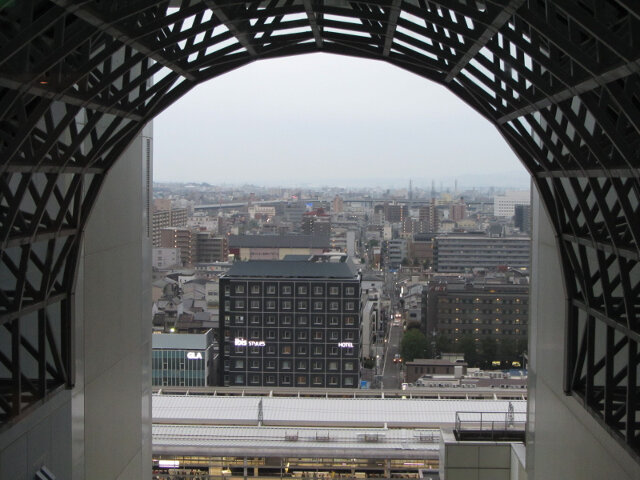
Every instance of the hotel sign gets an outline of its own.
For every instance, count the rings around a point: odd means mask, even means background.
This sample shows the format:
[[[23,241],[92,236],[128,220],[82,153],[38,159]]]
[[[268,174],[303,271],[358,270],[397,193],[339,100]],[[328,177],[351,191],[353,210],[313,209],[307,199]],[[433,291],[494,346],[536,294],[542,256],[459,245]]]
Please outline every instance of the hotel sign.
[[[237,346],[261,347],[264,347],[266,344],[266,342],[262,340],[248,340],[241,338],[235,338],[234,341],[234,345]]]
[[[339,344],[338,342],[338,347],[343,348],[353,348],[353,343],[351,342],[340,342]]]

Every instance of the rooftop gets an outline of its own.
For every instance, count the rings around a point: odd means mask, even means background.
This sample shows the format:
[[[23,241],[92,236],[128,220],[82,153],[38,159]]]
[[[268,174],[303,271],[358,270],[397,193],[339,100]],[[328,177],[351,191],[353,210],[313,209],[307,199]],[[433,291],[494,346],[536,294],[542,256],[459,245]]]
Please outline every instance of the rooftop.
[[[268,260],[255,260],[257,261],[236,262],[233,266],[223,277],[259,277],[282,278],[323,278],[352,279],[356,278],[356,273],[349,262],[319,262],[292,260],[290,261]]]
[[[328,235],[230,235],[228,244],[230,248],[328,248],[330,244]]]
[[[163,349],[190,350],[205,350],[209,347],[207,340],[207,333],[202,334],[156,334],[152,335],[152,348]]]

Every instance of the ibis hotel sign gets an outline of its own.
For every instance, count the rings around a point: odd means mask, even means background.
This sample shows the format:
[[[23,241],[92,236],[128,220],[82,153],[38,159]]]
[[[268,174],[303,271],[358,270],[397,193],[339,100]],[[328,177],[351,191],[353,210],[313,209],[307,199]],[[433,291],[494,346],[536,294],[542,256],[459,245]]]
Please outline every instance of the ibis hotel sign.
[[[238,337],[234,339],[234,345],[237,346],[261,347],[264,347],[266,344],[266,342],[262,340],[249,340],[242,338]]]

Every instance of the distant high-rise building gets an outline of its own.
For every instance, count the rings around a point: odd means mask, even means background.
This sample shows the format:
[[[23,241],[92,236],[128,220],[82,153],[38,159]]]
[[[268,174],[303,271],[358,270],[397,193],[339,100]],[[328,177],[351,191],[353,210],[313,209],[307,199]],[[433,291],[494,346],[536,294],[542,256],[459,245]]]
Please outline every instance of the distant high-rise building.
[[[210,232],[195,232],[195,256],[194,263],[206,263],[222,261],[226,261],[228,254],[228,250],[227,237],[223,235],[215,235]]]
[[[154,209],[152,219],[152,247],[161,247],[161,231],[163,228],[174,227],[186,227],[188,217],[186,208],[171,208],[170,200],[166,199],[156,199],[154,202]]]
[[[531,233],[531,205],[516,205],[514,208],[514,224],[516,228],[520,229],[521,232],[526,233]]]
[[[504,217],[508,218],[513,217],[514,213],[515,205],[530,205],[530,193],[527,189],[526,191],[509,191],[502,195],[494,196],[494,216],[499,217]]]
[[[455,222],[462,220],[466,217],[466,205],[462,199],[459,203],[451,204],[449,208],[449,219]]]
[[[530,263],[530,246],[531,242],[529,237],[497,237],[474,235],[444,235],[435,237],[434,242],[434,267],[437,272],[460,272],[473,269],[495,269],[501,267],[528,268]]]
[[[192,230],[187,228],[181,228],[169,227],[161,230],[161,236],[160,247],[165,248],[176,248],[180,250],[180,256],[183,263],[187,265],[193,264],[195,253],[195,243]]]
[[[344,202],[342,198],[338,195],[337,194],[332,202],[331,212],[334,213],[340,213],[344,211]]]
[[[384,208],[385,220],[391,223],[398,223],[402,222],[405,217],[408,217],[408,208],[406,205],[396,204],[386,204]]]
[[[419,231],[415,233],[434,233],[438,231],[439,225],[439,216],[438,211],[436,205],[435,199],[432,199],[430,205],[421,206],[419,209],[419,225],[418,227]]]
[[[326,214],[322,208],[320,208],[313,211],[304,213],[302,217],[301,229],[303,234],[314,235],[330,235],[331,231],[331,219],[330,215]]]

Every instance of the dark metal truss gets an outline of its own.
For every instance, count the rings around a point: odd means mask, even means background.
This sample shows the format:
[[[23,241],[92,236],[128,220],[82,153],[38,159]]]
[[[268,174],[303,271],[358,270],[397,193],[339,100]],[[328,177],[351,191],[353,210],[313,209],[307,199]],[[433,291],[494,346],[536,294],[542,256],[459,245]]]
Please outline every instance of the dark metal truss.
[[[144,124],[201,82],[257,60],[319,51],[386,61],[446,87],[495,125],[531,174],[557,233],[567,296],[565,392],[574,395],[637,459],[640,454],[640,321],[640,8],[631,0],[445,0],[367,1],[277,0],[254,2],[199,0],[38,0],[0,2],[0,317],[0,414],[3,424],[12,421],[57,389],[74,384],[70,348],[73,294],[81,234],[106,173]]]

